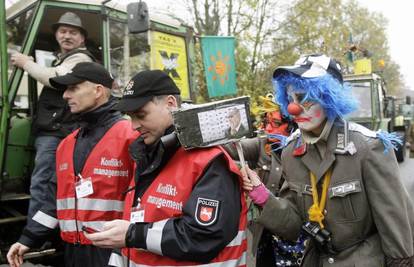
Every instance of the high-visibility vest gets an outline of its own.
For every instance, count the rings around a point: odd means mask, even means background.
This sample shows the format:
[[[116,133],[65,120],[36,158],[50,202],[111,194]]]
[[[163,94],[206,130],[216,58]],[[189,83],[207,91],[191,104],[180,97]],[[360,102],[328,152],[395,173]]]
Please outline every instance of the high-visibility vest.
[[[219,154],[224,153],[226,159],[230,170],[238,176],[241,184],[241,178],[238,168],[225,151],[220,147],[215,147],[211,148],[186,151],[180,148],[156,178],[145,192],[141,199],[141,203],[145,209],[144,222],[159,222],[164,220],[166,222],[169,218],[182,216],[182,208],[191,194],[192,189],[210,162]],[[239,230],[236,236],[207,266],[246,266],[246,257],[247,243],[246,239],[247,209],[243,191],[240,186],[241,212],[239,222]],[[121,251],[123,255],[129,257],[129,263],[131,267],[138,266],[203,266],[202,264],[194,262],[189,262],[177,261],[171,258],[156,254],[146,250],[125,248]],[[134,199],[134,191],[129,191],[126,197],[125,204],[126,205],[124,219],[130,220],[131,207]],[[147,236],[147,240],[153,239]],[[160,255],[163,252],[157,251]],[[117,260],[112,257],[111,260]]]
[[[81,229],[84,226],[98,230],[102,230],[103,224],[107,221],[122,218],[125,195],[134,173],[133,168],[134,164],[128,154],[128,147],[131,142],[137,138],[139,132],[133,131],[130,121],[122,120],[113,125],[104,135],[95,146],[90,153],[81,172],[81,175],[74,173],[74,166],[73,161],[76,136],[79,130],[75,131],[64,139],[59,145],[56,154],[57,194],[57,215],[62,239],[69,243],[91,244],[91,241],[85,238]],[[80,175],[84,182],[88,179],[92,180],[93,193],[83,197],[76,197],[76,183],[80,183]]]

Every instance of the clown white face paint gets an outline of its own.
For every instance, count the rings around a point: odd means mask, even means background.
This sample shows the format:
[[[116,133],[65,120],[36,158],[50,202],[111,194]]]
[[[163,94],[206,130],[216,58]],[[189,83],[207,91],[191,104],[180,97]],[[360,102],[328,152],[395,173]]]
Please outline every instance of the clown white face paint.
[[[287,92],[289,98],[289,102],[297,104],[303,109],[299,114],[293,114],[294,120],[297,124],[299,129],[309,132],[320,133],[323,127],[323,123],[326,119],[326,115],[321,105],[317,101],[304,100],[305,92],[294,91],[290,87]]]

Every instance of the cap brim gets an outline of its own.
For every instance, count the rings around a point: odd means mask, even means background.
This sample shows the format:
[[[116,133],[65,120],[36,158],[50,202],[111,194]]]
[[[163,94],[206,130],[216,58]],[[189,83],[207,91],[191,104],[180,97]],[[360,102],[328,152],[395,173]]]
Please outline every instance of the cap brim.
[[[55,77],[50,79],[49,81],[52,86],[53,87],[57,89],[62,89],[64,90],[68,87],[66,86],[78,84],[83,82],[87,80],[85,79],[79,78],[70,74],[65,74],[67,75],[59,76]]]
[[[274,72],[273,73],[273,78],[276,78],[282,74],[287,72],[292,73],[296,75],[300,76],[309,69],[308,67],[298,66],[283,66],[276,68]]]
[[[144,97],[127,98],[123,98],[119,101],[117,105],[114,106],[114,109],[119,111],[126,112],[136,111],[137,110],[144,106],[146,103],[152,100],[154,96],[142,96]]]

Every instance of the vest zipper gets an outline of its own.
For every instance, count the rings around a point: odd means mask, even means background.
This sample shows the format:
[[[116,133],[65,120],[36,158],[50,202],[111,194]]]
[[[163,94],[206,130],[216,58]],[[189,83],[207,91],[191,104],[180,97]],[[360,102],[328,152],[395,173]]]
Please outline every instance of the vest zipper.
[[[82,177],[80,173],[77,175],[75,175],[75,218],[76,236],[76,240],[75,245],[80,245],[80,235],[78,226],[77,213],[78,209],[77,208],[77,202],[76,187],[76,183],[80,180],[81,182],[82,178]],[[80,179],[77,179],[78,178]]]
[[[137,203],[136,208],[140,208],[141,206],[141,199],[139,196],[137,199]]]

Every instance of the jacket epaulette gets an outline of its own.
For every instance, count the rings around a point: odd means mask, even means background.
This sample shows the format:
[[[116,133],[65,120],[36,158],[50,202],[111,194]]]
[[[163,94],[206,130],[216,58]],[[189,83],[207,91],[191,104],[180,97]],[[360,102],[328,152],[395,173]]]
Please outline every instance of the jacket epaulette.
[[[377,133],[363,126],[356,123],[350,122],[349,123],[348,130],[358,132],[367,137],[376,138],[377,138]]]
[[[384,146],[384,153],[386,153],[391,149],[397,150],[397,144],[398,144],[402,145],[402,141],[400,137],[395,133],[389,133],[383,130],[373,131],[361,125],[354,123],[349,123],[349,130],[358,132],[364,135],[365,136],[372,138],[376,138],[380,139]]]

